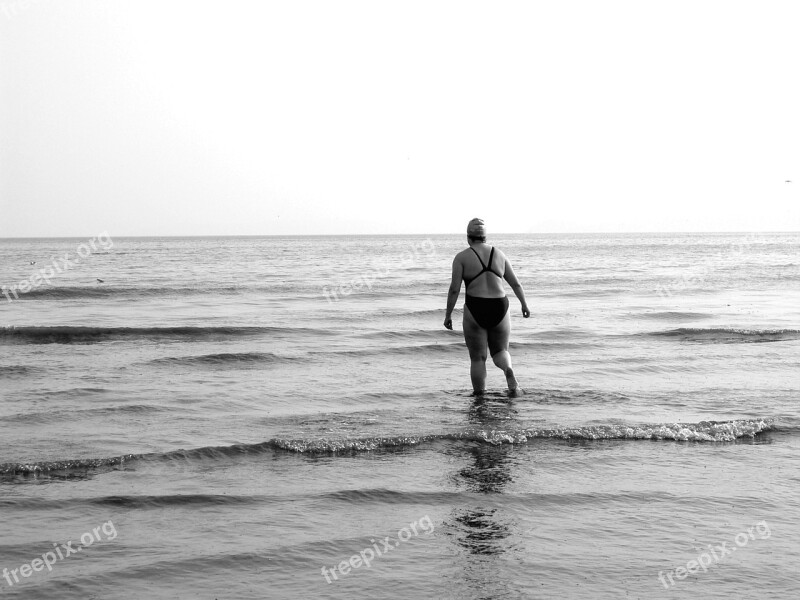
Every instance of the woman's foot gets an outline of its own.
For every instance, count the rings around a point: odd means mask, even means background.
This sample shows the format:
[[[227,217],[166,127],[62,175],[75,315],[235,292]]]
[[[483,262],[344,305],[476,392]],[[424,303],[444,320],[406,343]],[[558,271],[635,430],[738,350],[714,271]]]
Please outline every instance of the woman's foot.
[[[518,387],[518,383],[514,375],[513,368],[509,367],[504,371],[507,382],[508,388],[509,393],[513,395],[517,394]]]

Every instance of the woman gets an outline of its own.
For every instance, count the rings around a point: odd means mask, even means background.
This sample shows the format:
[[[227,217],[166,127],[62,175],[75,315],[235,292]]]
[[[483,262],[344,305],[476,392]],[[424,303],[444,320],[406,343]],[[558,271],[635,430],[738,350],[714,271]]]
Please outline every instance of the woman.
[[[452,331],[452,313],[459,295],[462,279],[465,283],[466,300],[463,315],[463,330],[471,361],[470,372],[474,394],[479,395],[485,391],[487,348],[495,365],[504,372],[510,395],[516,395],[518,387],[508,350],[510,331],[509,304],[503,284],[503,278],[509,283],[521,304],[522,314],[527,319],[530,315],[522,287],[514,272],[510,263],[502,252],[486,244],[486,229],[483,220],[476,218],[469,222],[467,232],[469,247],[457,254],[453,261],[451,282],[448,294],[446,315],[443,326]]]

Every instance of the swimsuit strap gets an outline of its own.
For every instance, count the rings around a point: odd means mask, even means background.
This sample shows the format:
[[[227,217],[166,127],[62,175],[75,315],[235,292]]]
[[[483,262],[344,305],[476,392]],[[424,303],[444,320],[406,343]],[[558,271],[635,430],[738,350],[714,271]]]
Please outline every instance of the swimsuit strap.
[[[486,270],[494,274],[501,279],[504,277],[492,268],[493,256],[495,249],[493,246],[490,255],[488,264],[485,269]]]
[[[470,279],[464,278],[465,284],[467,289],[472,282],[485,272],[490,272],[501,278],[503,278],[491,268],[495,248],[492,247],[490,254],[488,265],[483,262],[480,256],[477,252],[474,247],[470,246],[470,249],[472,249],[479,261],[483,269],[480,272]]]
[[[487,268],[487,267],[483,262],[480,256],[477,252],[474,247],[470,246],[470,249],[474,252],[480,263],[483,269],[481,273],[488,269]],[[490,254],[489,264],[491,264],[491,256]],[[494,250],[492,246],[492,255]]]

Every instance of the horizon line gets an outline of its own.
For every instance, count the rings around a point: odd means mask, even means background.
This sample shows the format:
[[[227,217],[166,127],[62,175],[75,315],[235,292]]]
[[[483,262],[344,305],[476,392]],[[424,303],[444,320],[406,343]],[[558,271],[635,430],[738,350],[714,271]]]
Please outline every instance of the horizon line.
[[[466,233],[446,232],[448,233],[362,233],[340,234],[194,234],[169,234],[123,235],[113,236],[118,239],[125,238],[133,239],[162,238],[262,238],[272,237],[277,238],[300,237],[318,238],[327,237],[368,237],[435,236],[466,236]],[[710,230],[706,231],[587,231],[577,232],[573,231],[553,232],[500,232],[494,233],[487,237],[503,236],[546,235],[631,235],[656,234],[660,235],[681,234],[770,234],[774,233],[787,234],[800,233],[800,230],[764,230],[760,231],[748,230]],[[78,235],[59,235],[57,236],[16,236],[0,237],[0,240],[74,239],[91,238],[95,235],[84,236]]]

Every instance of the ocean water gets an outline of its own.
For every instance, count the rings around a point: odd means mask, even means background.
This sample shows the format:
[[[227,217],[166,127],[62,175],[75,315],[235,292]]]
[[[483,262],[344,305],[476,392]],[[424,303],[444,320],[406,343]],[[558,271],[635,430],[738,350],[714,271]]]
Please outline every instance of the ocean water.
[[[451,333],[442,327],[451,260],[466,245],[463,236],[420,236],[177,238],[0,239],[0,486],[4,534],[0,542],[0,595],[10,598],[232,598],[707,598],[797,598],[800,513],[797,457],[800,445],[800,234],[497,235],[488,241],[506,251],[525,289],[533,317],[524,320],[512,293],[512,359],[525,395],[509,399],[501,372],[489,364],[486,396],[473,398],[460,324],[463,289]]]

